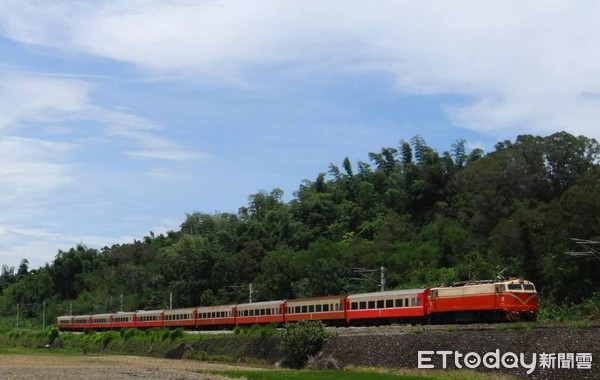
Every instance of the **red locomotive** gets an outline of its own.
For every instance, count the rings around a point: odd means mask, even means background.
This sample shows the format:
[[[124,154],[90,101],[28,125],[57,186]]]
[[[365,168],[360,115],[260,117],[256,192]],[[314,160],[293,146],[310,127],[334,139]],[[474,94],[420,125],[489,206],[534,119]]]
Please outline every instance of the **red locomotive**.
[[[234,305],[213,306],[181,309],[110,313],[93,315],[61,316],[57,318],[57,328],[66,331],[102,330],[126,328],[177,327],[198,329],[225,328],[242,325],[274,323],[279,324],[304,320],[319,320],[331,325],[373,325],[395,323],[455,323],[521,321],[535,321],[538,307],[537,291],[531,282],[519,278],[503,281],[464,282],[442,287],[402,290],[301,299],[269,301]]]

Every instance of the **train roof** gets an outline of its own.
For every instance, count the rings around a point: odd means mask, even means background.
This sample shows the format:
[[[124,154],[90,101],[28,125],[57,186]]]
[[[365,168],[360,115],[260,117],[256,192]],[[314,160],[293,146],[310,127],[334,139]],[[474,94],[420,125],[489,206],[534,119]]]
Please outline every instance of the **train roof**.
[[[114,313],[106,313],[102,314],[93,314],[92,317],[94,318],[98,318],[109,317],[114,315]]]
[[[136,313],[136,314],[141,315],[158,314],[162,313],[165,311],[163,310],[138,310]]]
[[[278,300],[274,301],[269,301],[250,303],[241,304],[237,305],[238,310],[241,309],[248,309],[267,308],[278,307],[286,301],[283,300]]]
[[[403,296],[417,294],[422,293],[428,289],[426,288],[419,289],[411,289],[395,290],[379,292],[375,292],[349,295],[348,298],[350,300],[359,298],[382,297],[386,297]]]
[[[338,301],[347,297],[343,295],[338,295],[336,296],[331,296],[313,297],[307,298],[291,299],[286,301],[286,304],[301,303],[315,301],[325,301],[327,300]]]
[[[164,310],[165,315],[169,315],[183,313],[192,313],[197,309],[195,308],[180,308],[176,309]]]
[[[221,311],[231,311],[237,305],[217,305],[213,306],[202,306],[197,308],[199,313],[200,312],[204,312]]]

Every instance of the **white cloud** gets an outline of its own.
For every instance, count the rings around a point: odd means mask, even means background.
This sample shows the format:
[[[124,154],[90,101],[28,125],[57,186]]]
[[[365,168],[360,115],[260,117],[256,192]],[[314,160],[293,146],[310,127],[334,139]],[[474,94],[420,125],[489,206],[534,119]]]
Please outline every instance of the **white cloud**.
[[[4,227],[0,223],[0,256],[3,264],[16,267],[22,259],[28,259],[30,269],[38,268],[42,266],[46,263],[51,263],[59,249],[67,250],[81,243],[89,247],[98,249],[115,244],[131,243],[135,238],[131,236],[125,236],[118,238],[93,235],[79,235],[65,234],[46,229],[39,228],[11,227],[12,228]]]
[[[400,91],[411,94],[434,94],[443,93],[463,95],[473,100],[472,104],[451,108],[450,115],[458,125],[495,134],[525,130],[542,133],[564,128],[573,132],[600,137],[597,128],[599,98],[584,96],[600,92],[600,50],[596,47],[600,36],[600,5],[592,0],[573,3],[558,1],[499,1],[495,2],[465,1],[378,1],[350,3],[346,1],[313,2],[307,1],[208,1],[190,2],[159,0],[153,1],[114,0],[75,6],[65,1],[5,1],[0,24],[8,37],[22,42],[95,55],[133,64],[159,75],[172,74],[226,81],[241,80],[248,70],[280,64],[295,67],[302,66],[353,73],[380,71],[390,75]]]
[[[5,207],[18,203],[23,210],[38,207],[38,203],[48,192],[66,184],[72,180],[70,174],[69,165],[60,163],[60,158],[72,149],[73,145],[66,143],[55,143],[34,139],[15,137],[2,137],[0,141],[0,187],[0,203]]]
[[[50,122],[67,119],[82,112],[86,107],[88,102],[87,95],[91,86],[86,82],[43,75],[12,72],[0,72],[0,131],[15,127],[15,123],[27,121]]]
[[[98,113],[98,118],[105,121],[108,125],[107,130],[108,135],[127,139],[133,142],[134,147],[123,153],[128,156],[145,159],[155,159],[169,161],[190,161],[208,158],[208,155],[198,150],[185,148],[170,138],[162,136],[160,133],[165,133],[165,128],[149,121],[131,114],[118,111],[114,111],[108,112],[101,110]]]

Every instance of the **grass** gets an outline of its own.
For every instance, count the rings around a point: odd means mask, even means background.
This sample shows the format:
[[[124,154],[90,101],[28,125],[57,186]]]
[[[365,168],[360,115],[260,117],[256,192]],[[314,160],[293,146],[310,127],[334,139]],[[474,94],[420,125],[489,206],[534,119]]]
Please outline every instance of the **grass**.
[[[339,379],[350,380],[508,380],[513,378],[507,376],[490,374],[485,374],[472,371],[458,370],[441,371],[407,370],[390,370],[356,367],[350,367],[344,370],[268,370],[246,371],[211,371],[210,374],[222,375],[227,377],[244,379],[249,380],[335,380]]]
[[[361,372],[343,371],[313,370],[288,370],[284,371],[276,370],[270,371],[227,371],[211,372],[211,373],[225,376],[233,378],[238,378],[250,380],[336,380],[340,379],[349,380],[417,380],[434,379],[436,378],[425,376],[409,376],[390,373]]]
[[[535,323],[533,322],[516,322],[514,323],[506,323],[496,324],[492,327],[494,331],[520,330],[529,331],[533,330],[535,327]]]

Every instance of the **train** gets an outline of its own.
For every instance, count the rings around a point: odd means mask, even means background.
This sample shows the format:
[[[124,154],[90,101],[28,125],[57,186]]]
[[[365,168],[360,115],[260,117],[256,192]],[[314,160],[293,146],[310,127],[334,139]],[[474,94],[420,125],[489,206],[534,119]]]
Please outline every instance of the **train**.
[[[536,321],[538,304],[537,290],[532,282],[522,279],[497,280],[454,283],[447,286],[308,298],[213,306],[205,306],[164,310],[146,310],[97,314],[58,316],[57,328],[62,331],[113,330],[127,328],[178,328],[202,330],[231,328],[256,324],[283,324],[307,320],[318,320],[332,326],[353,326],[376,325],[399,323],[427,324],[495,322]]]

